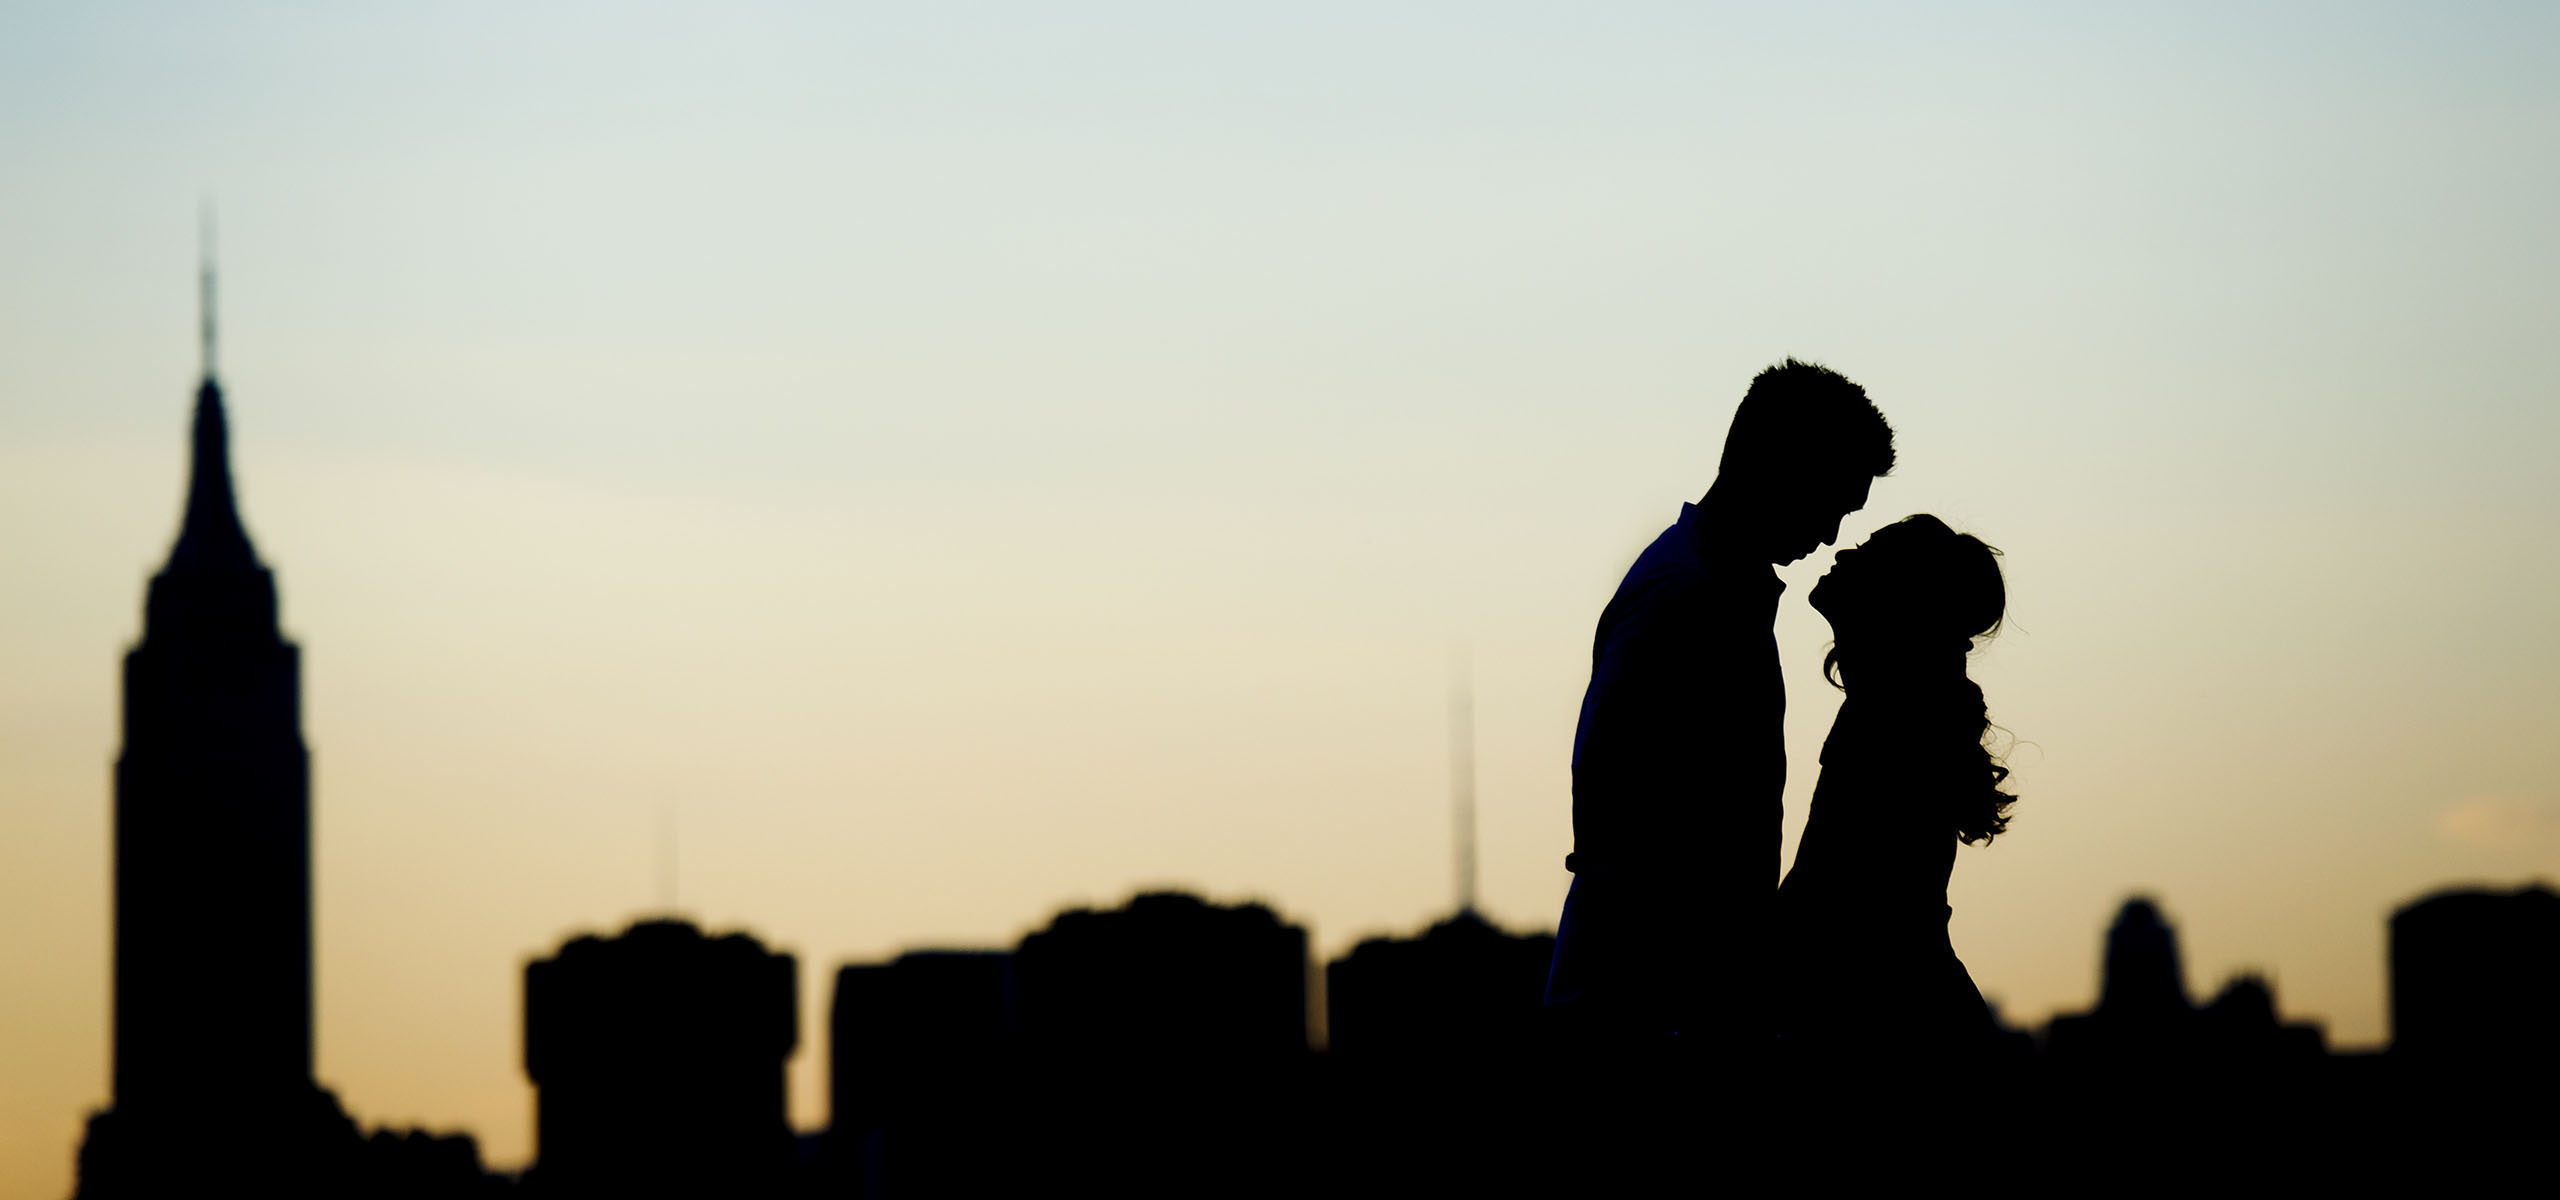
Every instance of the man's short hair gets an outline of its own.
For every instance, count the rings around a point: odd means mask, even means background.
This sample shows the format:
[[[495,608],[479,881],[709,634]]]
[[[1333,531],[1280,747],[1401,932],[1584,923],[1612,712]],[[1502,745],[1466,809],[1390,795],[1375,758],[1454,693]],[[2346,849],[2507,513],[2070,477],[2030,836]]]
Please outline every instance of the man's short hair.
[[[1719,473],[1747,475],[1812,466],[1835,466],[1844,473],[1859,472],[1868,477],[1888,475],[1895,463],[1892,428],[1861,386],[1829,368],[1790,357],[1754,377],[1736,413],[1722,452]]]

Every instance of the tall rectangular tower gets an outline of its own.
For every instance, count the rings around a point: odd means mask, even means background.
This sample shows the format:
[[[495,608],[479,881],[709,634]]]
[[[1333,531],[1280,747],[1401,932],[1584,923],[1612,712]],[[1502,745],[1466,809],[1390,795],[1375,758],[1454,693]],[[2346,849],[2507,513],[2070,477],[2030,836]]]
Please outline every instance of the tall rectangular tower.
[[[312,926],[308,766],[299,717],[298,649],[279,633],[274,579],[257,557],[237,512],[228,463],[224,399],[213,372],[208,294],[205,375],[195,400],[191,481],[182,527],[165,567],[150,581],[143,637],[125,659],[123,745],[115,776],[114,1101],[127,1125],[263,1120],[306,1102],[312,1087]]]

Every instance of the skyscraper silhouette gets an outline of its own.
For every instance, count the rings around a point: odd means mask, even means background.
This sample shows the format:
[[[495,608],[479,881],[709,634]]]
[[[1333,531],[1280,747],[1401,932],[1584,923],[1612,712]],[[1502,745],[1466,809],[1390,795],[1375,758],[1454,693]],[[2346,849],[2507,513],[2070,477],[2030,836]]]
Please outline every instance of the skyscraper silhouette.
[[[2392,915],[2389,926],[2391,1054],[2409,1064],[2519,1080],[2543,1077],[2560,1064],[2560,895],[2537,883],[2509,892],[2475,888],[2443,890],[2407,904]]]
[[[686,921],[637,922],[617,938],[577,937],[553,957],[528,964],[525,979],[525,1066],[537,1089],[538,1164],[527,1180],[528,1191],[545,1196],[772,1196],[784,1190],[794,1165],[795,1144],[788,1124],[786,1065],[799,1040],[796,961],[740,932],[711,938]]]
[[[274,576],[258,559],[238,512],[228,461],[228,425],[214,361],[212,270],[202,270],[203,377],[196,394],[190,481],[181,529],[167,562],[149,584],[143,636],[124,661],[123,750],[115,768],[113,1110],[94,1124],[83,1156],[84,1194],[114,1194],[140,1170],[185,1161],[198,1180],[221,1177],[224,1162],[292,1158],[290,1131],[345,1123],[312,1082],[312,919],[307,755],[300,728],[298,648],[279,633]]]
[[[2046,1046],[2050,1060],[2069,1076],[2093,1070],[2121,1082],[2123,1076],[2156,1081],[2185,1068],[2196,1052],[2195,1007],[2187,991],[2176,932],[2149,898],[2137,895],[2126,900],[2108,929],[2098,1004],[2089,1014],[2056,1017],[2048,1028]]]
[[[308,1088],[311,1072],[310,816],[306,751],[300,729],[298,648],[280,635],[273,574],[259,561],[238,513],[229,466],[227,418],[212,359],[211,272],[206,270],[205,373],[196,396],[189,491],[181,530],[166,564],[150,583],[143,640],[125,658],[124,747],[116,769],[115,1097],[126,1110],[267,1098]]]
[[[1001,951],[934,950],[908,952],[889,962],[847,965],[838,970],[830,1017],[831,1125],[827,1150],[834,1195],[883,1196],[1001,1194],[1026,1190],[1037,1178],[986,1147],[1018,1141],[1027,1118],[1020,1010],[1011,954]]]
[[[1119,910],[1068,910],[1022,940],[1013,957],[1031,1081],[1026,1102],[1043,1117],[1024,1137],[1026,1161],[1051,1164],[1036,1190],[1123,1195],[1254,1195],[1287,1193],[1307,1157],[1299,1136],[1306,1110],[1314,977],[1305,930],[1260,904],[1216,905],[1180,892],[1138,894]]]
[[[2149,898],[2138,896],[2128,899],[2109,928],[2098,1011],[2126,1020],[2168,1020],[2193,1008],[2186,986],[2176,932]]]
[[[1025,936],[1015,956],[1024,1034],[1036,1052],[1087,1065],[1106,1061],[1124,1070],[1138,1064],[1180,1075],[1242,1071],[1294,1064],[1308,1053],[1313,979],[1306,931],[1257,903],[1223,907],[1177,891],[1140,893],[1118,910],[1075,909],[1058,914],[1047,928]]]

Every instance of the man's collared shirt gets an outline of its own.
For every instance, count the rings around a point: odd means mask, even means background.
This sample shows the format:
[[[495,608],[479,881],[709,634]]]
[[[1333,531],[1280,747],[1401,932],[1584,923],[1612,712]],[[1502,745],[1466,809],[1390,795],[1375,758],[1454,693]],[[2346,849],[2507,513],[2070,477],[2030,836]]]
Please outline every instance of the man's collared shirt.
[[[1575,852],[1569,866],[1578,872],[1641,875],[1707,899],[1712,895],[1763,904],[1776,887],[1785,763],[1783,728],[1785,697],[1773,627],[1783,583],[1769,563],[1720,537],[1691,504],[1683,504],[1679,519],[1639,555],[1600,618],[1594,642],[1592,675],[1581,709],[1573,754]]]

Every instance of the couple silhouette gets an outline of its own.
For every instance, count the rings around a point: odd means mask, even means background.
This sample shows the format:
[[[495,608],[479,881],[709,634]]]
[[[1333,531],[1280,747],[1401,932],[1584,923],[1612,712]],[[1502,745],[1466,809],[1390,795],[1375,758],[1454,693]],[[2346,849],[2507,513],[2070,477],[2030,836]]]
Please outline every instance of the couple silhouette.
[[[1648,1079],[1690,1096],[1754,1096],[1771,1087],[1934,1085],[1967,1078],[1992,1049],[1997,1026],[1948,939],[1946,888],[1959,842],[1986,843],[2004,830],[2012,798],[2000,789],[2007,772],[1986,747],[1987,706],[1965,669],[1969,649],[2001,625],[2006,595],[1995,549],[1925,513],[1894,522],[1838,556],[1808,598],[1834,632],[1824,675],[1846,694],[1825,745],[1795,866],[1779,881],[1786,699],[1773,623],[1785,586],[1773,570],[1828,545],[1894,463],[1893,430],[1859,385],[1824,367],[1789,359],[1754,378],[1731,425],[1713,486],[1639,555],[1600,617],[1573,751],[1573,875],[1547,983],[1546,1006],[1582,1067],[1617,1073],[1592,1093],[1634,1101]]]

